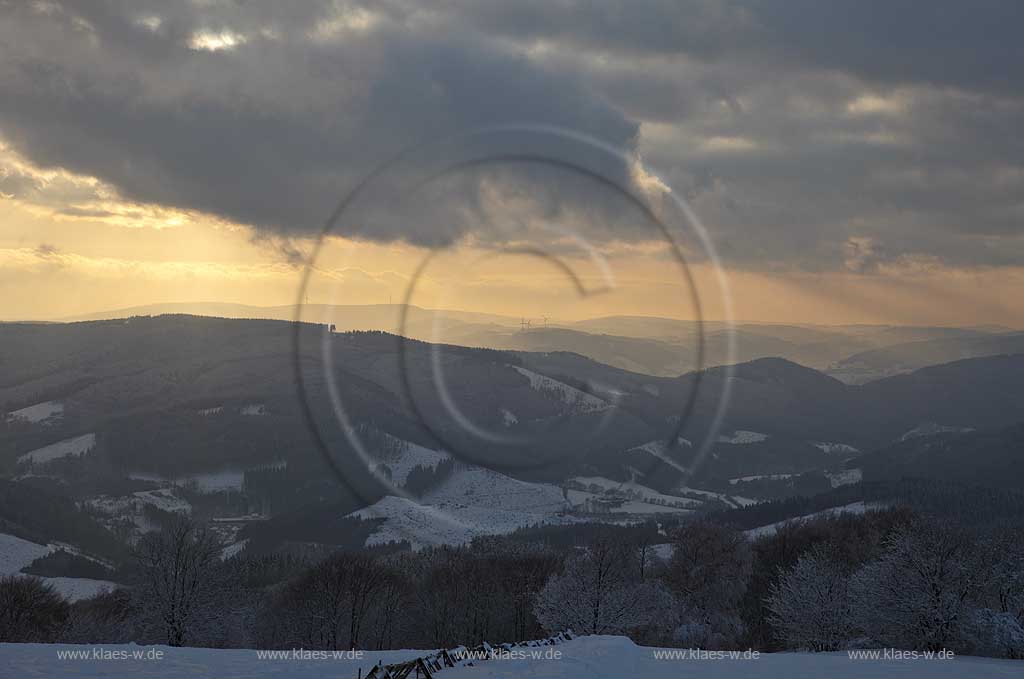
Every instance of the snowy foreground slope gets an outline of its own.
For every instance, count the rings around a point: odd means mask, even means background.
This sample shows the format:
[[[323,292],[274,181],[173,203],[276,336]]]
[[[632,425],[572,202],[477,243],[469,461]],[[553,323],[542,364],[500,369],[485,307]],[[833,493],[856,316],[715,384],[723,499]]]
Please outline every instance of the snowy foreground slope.
[[[559,658],[499,659],[477,662],[474,666],[447,669],[435,675],[442,679],[620,679],[639,676],[648,679],[675,679],[689,676],[716,679],[740,679],[766,677],[789,679],[817,679],[821,677],[882,679],[924,677],[943,679],[961,678],[982,679],[1021,676],[1024,662],[967,657],[944,660],[850,660],[845,653],[811,654],[762,654],[756,659],[660,659],[655,656],[667,650],[639,647],[623,637],[582,637],[555,647],[524,649],[542,654],[561,653]],[[103,677],[187,677],[311,679],[318,678],[356,679],[361,668],[363,676],[380,659],[386,664],[408,660],[423,653],[416,651],[365,652],[362,659],[260,659],[256,651],[192,649],[132,646],[65,646],[0,644],[0,677],[74,677],[96,679]],[[61,659],[57,653],[72,650],[90,654],[95,650],[126,653],[130,659]],[[162,659],[131,659],[132,654],[161,651]]]

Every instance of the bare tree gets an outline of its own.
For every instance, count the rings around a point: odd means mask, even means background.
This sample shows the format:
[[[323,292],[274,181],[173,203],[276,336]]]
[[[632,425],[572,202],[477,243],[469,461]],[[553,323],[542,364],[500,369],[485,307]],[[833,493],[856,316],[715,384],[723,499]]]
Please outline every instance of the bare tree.
[[[673,533],[673,550],[664,576],[667,584],[679,603],[678,616],[681,624],[675,635],[677,643],[708,648],[734,645],[743,628],[738,611],[739,603],[747,587],[752,567],[752,555],[749,542],[742,534],[722,525],[707,521],[694,521],[686,523]]]
[[[396,635],[404,631],[400,626],[402,609],[410,600],[409,587],[402,569],[405,561],[398,559],[384,567],[380,585],[371,614],[371,622],[375,648],[381,650],[393,647]]]
[[[336,650],[358,648],[363,641],[364,627],[377,601],[377,595],[385,583],[385,570],[374,557],[364,554],[335,554],[323,560],[283,589],[272,606],[271,643]]]
[[[151,603],[163,626],[168,645],[181,647],[199,621],[199,615],[213,595],[212,573],[219,564],[220,544],[215,535],[186,517],[178,517],[161,531],[144,536],[134,549],[134,555],[142,573],[144,594]]]
[[[61,631],[68,616],[69,605],[50,585],[37,578],[18,575],[0,577],[0,642],[53,642]]]
[[[61,637],[63,643],[85,644],[106,643],[124,643],[143,640],[136,624],[139,613],[136,598],[129,588],[119,588],[109,591],[102,591],[90,598],[77,601],[71,607],[68,623]]]
[[[359,647],[363,625],[378,592],[384,584],[384,571],[375,558],[368,554],[350,555],[342,561],[346,571],[346,587],[349,606],[349,647],[354,649]]]

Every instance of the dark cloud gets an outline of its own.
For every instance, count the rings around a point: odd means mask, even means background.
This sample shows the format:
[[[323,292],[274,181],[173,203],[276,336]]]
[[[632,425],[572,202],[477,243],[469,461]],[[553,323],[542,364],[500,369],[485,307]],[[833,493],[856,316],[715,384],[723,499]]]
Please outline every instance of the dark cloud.
[[[153,11],[162,18],[155,33],[142,23],[150,15],[129,3],[121,13],[91,10],[84,14],[74,5],[42,14],[23,8],[8,9],[3,36],[5,57],[0,68],[0,85],[5,103],[0,114],[0,131],[15,149],[42,167],[57,166],[105,180],[128,199],[199,210],[283,234],[317,233],[341,196],[377,165],[409,146],[486,125],[527,121],[581,131],[627,150],[634,142],[638,126],[580,83],[556,71],[536,67],[520,55],[473,35],[461,35],[440,29],[410,31],[387,22],[325,43],[310,38],[325,18],[315,15],[281,18],[269,11],[265,26],[254,17],[237,24],[232,17],[166,17],[160,4]],[[347,221],[346,233],[377,239],[405,238],[416,243],[447,242],[473,226],[448,209],[443,220],[420,217],[371,225]],[[197,31],[230,31],[245,38],[235,49],[213,52],[190,49],[186,43]],[[473,202],[477,181],[464,180],[459,200]],[[614,161],[606,172],[625,182],[629,168]]]
[[[1024,44],[1017,36],[1024,14],[1024,6],[1014,0],[982,0],[967,3],[956,0],[834,0],[825,3],[818,0],[605,0],[551,3],[544,0],[444,0],[427,4],[389,0],[392,15],[408,18],[418,16],[459,21],[490,33],[525,39],[565,42],[595,50],[626,55],[689,55],[703,61],[757,61],[761,66],[808,67],[834,69],[888,84],[936,84],[976,91],[988,90],[1021,92],[1024,88]]]
[[[32,162],[101,178],[129,199],[206,212],[251,225],[259,237],[277,239],[287,259],[300,261],[288,238],[316,232],[341,196],[381,162],[408,147],[426,143],[428,166],[431,141],[483,125],[528,122],[570,128],[641,155],[698,210],[728,262],[738,266],[862,270],[912,258],[971,266],[1024,263],[1024,140],[1024,49],[1013,33],[1024,17],[1024,5],[1014,2],[815,1],[810,0],[577,2],[449,0],[427,3],[387,0],[371,3],[102,3],[0,7],[0,136]],[[564,169],[513,163],[478,167],[451,176],[409,199],[387,184],[372,208],[351,215],[340,227],[354,237],[433,244],[449,242],[469,232],[513,240],[540,222],[583,226],[593,238],[643,238],[642,218],[622,197]],[[554,153],[579,162],[622,185],[632,183],[631,167],[623,160],[508,133],[498,148]],[[10,173],[0,177],[0,192],[39,194],[35,179]],[[213,52],[194,48],[219,42],[235,47]]]

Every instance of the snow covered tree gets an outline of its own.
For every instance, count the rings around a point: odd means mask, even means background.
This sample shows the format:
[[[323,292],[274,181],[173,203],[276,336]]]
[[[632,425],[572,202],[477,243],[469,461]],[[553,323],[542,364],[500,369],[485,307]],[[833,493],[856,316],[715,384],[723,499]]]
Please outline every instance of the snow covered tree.
[[[220,547],[219,541],[213,533],[186,517],[179,517],[161,531],[148,534],[141,539],[134,550],[134,555],[143,577],[142,594],[148,607],[160,620],[169,646],[181,646],[199,623],[201,615],[213,613],[209,604],[215,594],[212,575],[219,563]]]
[[[772,586],[767,604],[770,612],[769,621],[776,633],[791,648],[807,648],[817,651],[831,651],[841,649],[855,634],[852,618],[849,575],[838,561],[829,557],[825,550],[817,549],[801,556],[793,567],[782,573],[778,582]]]
[[[568,560],[562,573],[551,577],[538,595],[534,610],[537,619],[546,630],[553,631],[568,629],[587,634],[617,634],[649,625],[671,607],[671,595],[657,582],[640,582],[631,549],[606,536],[599,538],[583,553]]]
[[[966,647],[973,610],[972,601],[985,579],[985,567],[970,537],[962,531],[930,521],[918,521],[892,535],[887,541],[883,555],[857,572],[851,582],[854,614],[859,625],[875,642],[894,647],[936,650]]]
[[[987,543],[985,559],[989,564],[988,577],[980,597],[979,607],[974,616],[974,636],[979,652],[1013,658],[1024,658],[1024,531],[1004,531]]]
[[[985,608],[975,611],[972,622],[980,652],[1016,659],[1024,658],[1024,625],[1018,617],[1012,613]]]

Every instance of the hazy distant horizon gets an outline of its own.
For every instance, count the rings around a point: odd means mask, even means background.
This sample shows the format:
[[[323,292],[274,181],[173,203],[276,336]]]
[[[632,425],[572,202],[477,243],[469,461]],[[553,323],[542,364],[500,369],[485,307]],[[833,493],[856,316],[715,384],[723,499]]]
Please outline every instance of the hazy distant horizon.
[[[0,323],[36,322],[65,323],[99,320],[115,320],[135,315],[162,315],[180,313],[191,315],[230,318],[237,316],[219,316],[218,311],[227,313],[234,309],[258,312],[281,311],[294,312],[298,303],[262,305],[238,302],[205,300],[201,301],[162,301],[122,307],[96,309],[70,315],[6,318],[0,319]],[[854,323],[826,323],[807,321],[780,321],[737,318],[730,321],[720,318],[704,318],[706,324],[725,325],[731,322],[735,326],[752,325],[814,327],[829,328],[858,327],[950,328],[1013,332],[1021,330],[1024,326],[988,323],[968,324]],[[500,314],[478,309],[429,307],[410,303],[409,308],[435,313],[469,314],[499,318],[508,321],[510,325],[519,324],[524,319],[537,323],[541,328],[543,316]],[[696,323],[698,319],[648,314],[627,314],[616,313],[578,318],[560,318],[548,317],[548,325],[559,326],[598,320],[623,318],[676,321]],[[326,307],[364,309],[376,308],[385,309],[402,307],[401,302],[342,303],[330,304],[312,300],[307,303],[310,308]],[[244,316],[243,318],[264,318],[268,320],[293,320],[279,316],[257,316]],[[203,307],[225,307],[220,309]]]

